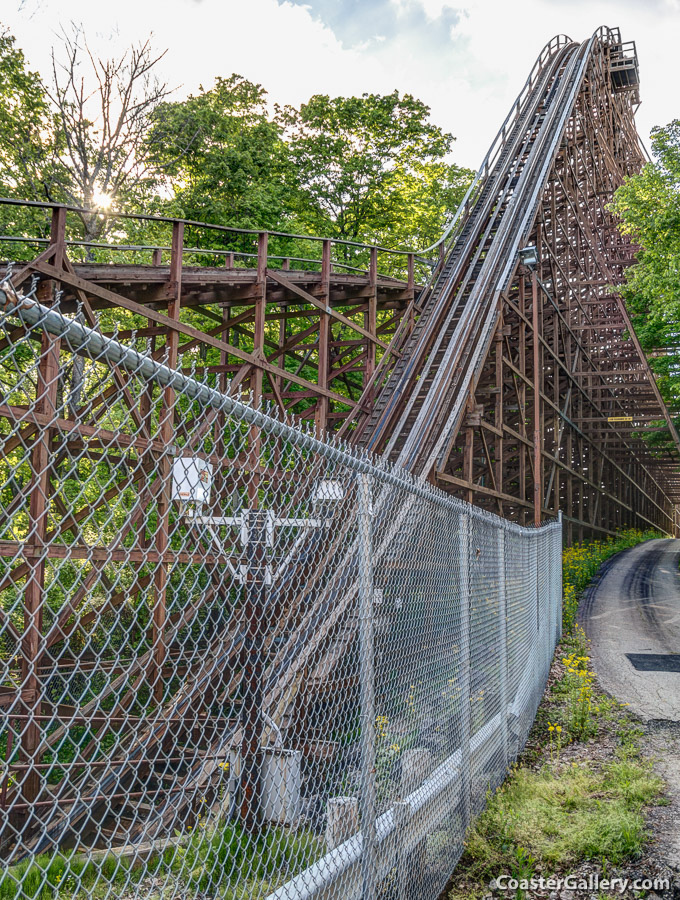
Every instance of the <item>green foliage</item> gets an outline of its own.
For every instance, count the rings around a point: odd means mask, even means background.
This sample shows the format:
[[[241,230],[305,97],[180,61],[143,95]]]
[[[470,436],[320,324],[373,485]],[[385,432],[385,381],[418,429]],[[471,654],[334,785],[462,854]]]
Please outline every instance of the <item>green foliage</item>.
[[[567,672],[555,686],[554,692],[562,697],[565,705],[565,718],[569,738],[576,740],[584,740],[597,733],[597,721],[594,713],[599,711],[595,700],[593,684],[594,675],[590,667],[590,657],[588,653],[588,643],[584,632],[576,625],[571,636],[571,649],[564,648],[566,655],[561,659]]]
[[[58,143],[55,128],[55,119],[45,87],[38,73],[28,70],[23,52],[16,45],[15,38],[0,26],[0,196],[22,199],[47,201],[59,199],[58,183],[63,174],[63,168],[54,161]],[[0,211],[0,233],[45,238],[49,235],[49,219],[40,211],[25,207],[1,206]],[[32,258],[36,255],[36,245],[4,243],[2,255],[15,259]]]
[[[298,831],[281,828],[269,828],[256,840],[238,825],[229,824],[211,830],[198,828],[186,846],[165,853],[165,864],[168,870],[179,876],[185,881],[190,892],[213,893],[230,883],[234,886],[224,895],[231,898],[264,897],[280,883],[282,873],[294,872],[309,865],[323,854],[323,844],[312,833],[302,829]]]
[[[129,860],[111,854],[98,861],[90,861],[74,852],[45,854],[4,869],[0,877],[0,900],[57,900],[68,897],[88,898],[109,896],[111,885],[121,889],[154,873],[158,876],[173,874],[185,884],[186,897],[200,892],[235,900],[266,896],[288,877],[288,873],[309,865],[322,855],[324,846],[311,832],[301,829],[270,828],[255,840],[236,825],[221,823],[208,828],[201,826],[160,855],[152,856],[146,865],[131,869]],[[158,896],[148,887],[146,896]]]
[[[654,129],[652,133],[653,162],[646,165],[640,174],[630,177],[615,195],[612,208],[620,220],[620,229],[639,245],[638,262],[626,271],[626,281],[621,290],[632,318],[633,325],[645,351],[650,355],[650,364],[657,375],[660,388],[667,403],[676,409],[680,398],[680,335],[677,328],[680,317],[680,118],[666,126]],[[666,431],[645,435],[650,444],[662,447],[671,439]],[[661,356],[651,354],[660,349],[665,353]]]
[[[395,91],[389,95],[365,94],[360,97],[331,97],[317,94],[298,110],[288,107],[278,111],[279,120],[284,128],[289,146],[295,214],[304,229],[348,240],[375,241],[390,240],[391,244],[424,245],[440,235],[446,217],[458,204],[469,182],[472,173],[446,162],[454,138],[429,121],[429,107],[409,94],[401,96]]]
[[[213,88],[181,102],[167,102],[158,106],[153,115],[148,150],[155,166],[162,174],[172,197],[169,210],[190,219],[245,228],[279,229],[285,218],[285,194],[281,177],[286,165],[286,154],[278,125],[269,118],[266,107],[266,90],[234,73],[228,78],[218,78]],[[232,246],[227,239],[224,246]]]
[[[69,852],[67,853],[43,854],[32,860],[26,860],[16,865],[5,868],[0,876],[0,900],[17,900],[25,898],[32,900],[56,900],[60,897],[73,896],[92,896],[89,889],[96,885],[124,884],[135,875],[129,871],[129,861],[112,855],[97,863]]]
[[[15,38],[5,30],[0,30],[0,193],[4,196],[35,200],[52,198],[54,177],[54,119],[47,93],[39,74],[28,70],[23,52],[16,45]]]
[[[660,791],[661,783],[644,763],[633,761],[609,763],[599,770],[589,764],[566,767],[557,778],[549,767],[536,771],[519,767],[499,790],[468,836],[466,843],[465,867],[481,881],[502,873],[528,869],[530,859],[533,871],[548,874],[587,859],[606,860],[612,864],[618,864],[638,852],[646,838],[642,806],[654,800]]]
[[[299,108],[267,109],[265,88],[236,74],[217,79],[214,86],[182,101],[168,102],[165,87],[154,79],[155,58],[149,42],[131,48],[117,61],[90,57],[83,34],[76,28],[57,50],[54,83],[47,89],[37,74],[29,71],[12,35],[0,32],[0,194],[68,203],[93,208],[111,203],[116,209],[164,214],[229,227],[299,232],[396,247],[421,248],[436,241],[464,194],[473,174],[449,162],[453,138],[429,120],[429,107],[409,94],[365,94],[360,97],[314,96]],[[168,244],[163,226],[108,218],[80,213],[80,234],[95,243],[114,230],[121,242]],[[203,250],[236,251],[238,265],[251,264],[257,237],[191,227],[186,229],[186,244]],[[40,213],[4,209],[4,233],[46,237],[47,225]],[[308,265],[298,257],[320,258],[319,246],[277,237],[269,253],[283,257],[296,256],[296,267]],[[339,263],[366,269],[369,259],[360,249],[345,248]],[[187,257],[189,263],[222,265],[224,255]],[[105,252],[89,247],[86,257],[94,261],[110,261]],[[10,250],[16,259],[33,253],[20,244]],[[402,258],[386,261],[401,276]]]

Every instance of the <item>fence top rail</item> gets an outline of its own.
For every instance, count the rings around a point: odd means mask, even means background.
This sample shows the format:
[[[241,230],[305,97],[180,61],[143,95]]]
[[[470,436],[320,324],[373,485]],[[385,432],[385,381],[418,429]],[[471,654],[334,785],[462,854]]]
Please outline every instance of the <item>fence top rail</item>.
[[[32,294],[17,293],[11,283],[11,271],[0,282],[0,313],[3,318],[14,315],[26,325],[66,340],[72,352],[100,361],[105,361],[180,392],[192,399],[225,413],[238,421],[261,428],[270,435],[279,437],[359,473],[368,474],[379,482],[400,488],[439,506],[518,534],[530,534],[561,526],[560,518],[538,527],[522,526],[447,494],[435,485],[415,476],[391,462],[351,446],[339,437],[318,437],[312,425],[296,424],[279,417],[274,408],[258,408],[214,388],[194,377],[172,368],[81,323],[39,303]]]

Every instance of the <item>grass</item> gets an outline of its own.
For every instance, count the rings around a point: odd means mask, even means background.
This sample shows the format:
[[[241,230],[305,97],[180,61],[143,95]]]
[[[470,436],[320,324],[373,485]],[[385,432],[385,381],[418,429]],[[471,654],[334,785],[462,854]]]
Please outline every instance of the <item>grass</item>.
[[[587,728],[571,733],[568,725],[556,726],[557,721],[569,722],[571,705],[580,702],[580,685],[569,685],[568,677],[558,680],[541,707],[531,735],[528,752],[489,801],[487,807],[467,835],[465,851],[455,876],[456,886],[449,893],[450,900],[477,900],[488,894],[488,884],[491,878],[505,873],[519,879],[570,873],[578,863],[594,860],[606,868],[623,863],[639,854],[647,840],[644,807],[659,801],[664,783],[652,771],[651,764],[641,757],[638,743],[642,732],[620,704],[593,690]],[[577,750],[585,738],[589,749],[596,734],[605,732],[614,736],[616,745],[611,757],[602,763],[588,760],[589,753]]]
[[[653,532],[626,531],[615,539],[567,548],[563,553],[564,637],[553,664],[550,686],[540,706],[525,753],[467,834],[465,850],[448,895],[450,900],[479,900],[489,894],[489,880],[504,874],[520,880],[571,873],[580,864],[593,860],[605,871],[638,856],[646,843],[645,806],[661,801],[663,784],[640,753],[641,730],[622,705],[598,690],[591,668],[587,638],[576,621],[579,599],[605,559],[644,540],[661,536]],[[591,746],[602,740],[603,752],[593,755]],[[517,900],[526,897],[525,891],[517,890]]]
[[[54,900],[55,897],[76,894],[79,888],[88,888],[98,883],[104,885],[117,884],[124,885],[130,876],[129,865],[126,860],[110,857],[97,864],[80,858],[71,853],[53,855],[41,855],[30,861],[26,861],[4,869],[0,878],[0,900],[12,900],[25,897],[37,900]]]
[[[120,890],[152,876],[161,881],[170,875],[184,883],[186,897],[204,893],[229,900],[264,897],[286,879],[287,873],[314,862],[323,852],[323,843],[306,829],[269,828],[259,839],[252,838],[238,825],[220,823],[214,827],[199,828],[185,842],[154,856],[143,865],[133,869],[128,860],[111,855],[96,863],[72,853],[41,856],[5,869],[0,876],[0,900],[64,900],[68,898],[101,898],[109,896],[112,887]],[[145,896],[157,896],[146,890]]]
[[[637,851],[646,835],[642,807],[657,796],[661,784],[646,767],[635,761],[622,760],[603,766],[599,771],[588,765],[570,765],[559,768],[544,768],[537,772],[520,767],[499,791],[493,801],[479,819],[467,841],[466,854],[468,873],[488,882],[492,876],[512,871],[524,851],[533,861],[531,874],[563,871],[583,860],[606,860],[613,865],[621,863]]]
[[[232,899],[264,896],[276,888],[282,879],[281,873],[292,872],[311,864],[323,853],[323,843],[306,829],[292,830],[271,827],[255,842],[239,825],[227,824],[224,828],[195,833],[188,845],[165,853],[165,869],[182,878],[191,893],[201,891]]]

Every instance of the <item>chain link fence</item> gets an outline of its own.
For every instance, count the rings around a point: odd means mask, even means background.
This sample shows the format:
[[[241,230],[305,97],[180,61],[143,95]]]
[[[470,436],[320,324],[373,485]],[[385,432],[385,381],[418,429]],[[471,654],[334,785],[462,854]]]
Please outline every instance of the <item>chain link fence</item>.
[[[1,898],[72,897],[115,898],[438,898],[461,854],[464,832],[526,740],[545,683],[561,620],[561,523],[528,530],[468,506],[378,461],[325,441],[234,395],[223,374],[170,369],[135,332],[114,340],[15,291],[7,280],[0,287],[0,431],[4,448],[0,465],[0,711]]]

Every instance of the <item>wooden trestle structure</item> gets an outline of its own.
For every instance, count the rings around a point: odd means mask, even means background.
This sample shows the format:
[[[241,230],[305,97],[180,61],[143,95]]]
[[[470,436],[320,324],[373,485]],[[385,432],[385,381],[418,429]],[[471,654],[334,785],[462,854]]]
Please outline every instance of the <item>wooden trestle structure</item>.
[[[429,256],[326,239],[252,232],[179,220],[105,213],[113,220],[132,219],[144,242],[134,245],[85,246],[76,237],[79,211],[68,207],[2,201],[32,215],[35,231],[13,229],[1,237],[10,256],[26,260],[14,283],[40,277],[39,297],[48,298],[58,286],[62,312],[84,311],[88,321],[115,324],[119,338],[142,338],[155,358],[202,373],[213,373],[226,390],[251,393],[253,402],[269,401],[280,410],[402,462],[423,477],[474,503],[526,524],[563,511],[569,542],[631,526],[677,531],[680,485],[678,436],[635,335],[621,298],[611,291],[634,258],[634,248],[620,235],[608,205],[616,188],[645,162],[632,116],[639,100],[635,45],[623,45],[617,30],[603,29],[582,46],[560,36],[546,46],[485,161],[450,233]],[[431,445],[438,451],[426,459],[401,452],[415,425],[419,441],[427,443],[417,424],[425,389],[435,396]],[[523,266],[516,250],[535,245],[539,265]],[[669,438],[652,449],[642,436],[653,428]]]

